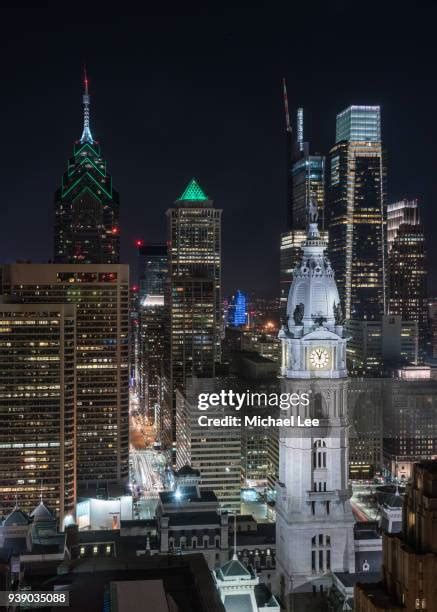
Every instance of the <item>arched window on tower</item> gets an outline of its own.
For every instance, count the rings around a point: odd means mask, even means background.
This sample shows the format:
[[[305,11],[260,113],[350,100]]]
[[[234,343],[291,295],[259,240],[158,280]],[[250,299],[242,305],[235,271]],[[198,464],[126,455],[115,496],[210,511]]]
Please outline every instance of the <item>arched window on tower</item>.
[[[323,573],[331,570],[331,539],[329,535],[321,534],[317,534],[312,537],[311,544],[311,568],[313,573]]]
[[[326,442],[322,440],[316,440],[313,445],[313,468],[318,469],[327,468],[326,453]]]

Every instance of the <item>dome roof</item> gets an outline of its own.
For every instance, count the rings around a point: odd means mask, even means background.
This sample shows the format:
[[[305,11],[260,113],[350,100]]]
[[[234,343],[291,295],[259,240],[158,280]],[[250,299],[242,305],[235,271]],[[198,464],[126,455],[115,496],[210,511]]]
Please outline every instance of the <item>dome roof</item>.
[[[290,288],[287,305],[287,314],[289,318],[289,327],[296,325],[302,325],[306,328],[313,327],[317,320],[323,319],[327,328],[336,325],[336,307],[338,308],[340,301],[337,287],[334,277],[334,272],[326,254],[327,242],[321,238],[316,223],[310,223],[307,239],[302,247],[303,252],[301,260],[293,272],[293,280]]]
[[[30,514],[30,517],[33,518],[34,522],[47,521],[53,521],[54,519],[52,514],[42,501],[41,501]]]

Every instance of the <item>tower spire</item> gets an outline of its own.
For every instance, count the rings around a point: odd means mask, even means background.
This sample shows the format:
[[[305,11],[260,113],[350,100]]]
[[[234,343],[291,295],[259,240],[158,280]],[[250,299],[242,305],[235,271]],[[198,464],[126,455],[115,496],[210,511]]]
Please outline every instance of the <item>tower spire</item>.
[[[287,93],[286,80],[285,78],[282,79],[283,83],[283,88],[284,106],[285,114],[286,128],[286,132],[290,134],[291,134],[292,130],[292,128],[290,120],[288,102],[288,97]]]
[[[92,144],[94,141],[90,130],[89,123],[89,114],[90,98],[88,88],[88,79],[86,69],[84,66],[84,92],[83,97],[84,117],[83,130],[82,135],[80,141],[82,145],[86,142]]]

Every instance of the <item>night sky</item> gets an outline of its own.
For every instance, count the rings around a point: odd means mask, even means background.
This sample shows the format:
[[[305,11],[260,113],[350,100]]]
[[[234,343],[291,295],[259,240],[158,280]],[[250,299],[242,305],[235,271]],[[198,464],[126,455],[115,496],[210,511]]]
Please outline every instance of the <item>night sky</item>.
[[[180,2],[175,10],[166,2],[167,12],[153,13],[141,8],[116,12],[109,4],[59,3],[36,9],[3,9],[0,41],[2,78],[1,115],[1,173],[0,262],[20,260],[47,261],[52,255],[53,196],[82,127],[82,67],[86,62],[90,84],[92,133],[100,143],[121,202],[122,261],[135,264],[134,239],[156,242],[166,237],[165,213],[193,175],[223,213],[223,285],[225,294],[239,288],[271,296],[277,294],[279,281],[279,233],[285,229],[284,115],[280,78],[287,77],[290,107],[305,107],[305,140],[310,140],[312,152],[327,152],[334,142],[336,114],[350,104],[380,104],[382,108],[382,134],[388,157],[388,202],[404,196],[420,198],[427,232],[431,293],[437,293],[437,242],[432,233],[437,224],[437,77],[435,36],[436,10],[423,3],[409,3],[409,12],[402,13],[402,5],[388,2],[306,3],[309,12],[298,12],[294,2],[237,3],[241,8],[204,2],[197,11]]]

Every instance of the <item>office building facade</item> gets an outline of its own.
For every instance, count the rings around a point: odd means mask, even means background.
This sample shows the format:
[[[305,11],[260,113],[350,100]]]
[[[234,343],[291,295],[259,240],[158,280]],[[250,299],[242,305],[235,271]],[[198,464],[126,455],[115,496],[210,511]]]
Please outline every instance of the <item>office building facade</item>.
[[[113,482],[126,481],[128,477],[129,423],[129,275],[128,265],[20,264],[3,265],[4,280],[4,290],[14,302],[25,304],[58,304],[62,303],[74,305],[76,309],[76,405],[77,477],[79,486],[102,481]]]
[[[287,135],[287,148],[289,152],[287,170],[288,182],[287,213],[288,231],[281,234],[280,251],[280,297],[281,317],[285,316],[287,300],[292,278],[292,273],[300,260],[302,245],[306,238],[306,232],[308,217],[308,208],[311,200],[317,207],[323,236],[325,239],[324,224],[325,194],[325,157],[320,155],[310,155],[310,144],[304,141],[303,109],[299,107],[296,118],[296,137],[294,142],[291,138],[291,125]]]
[[[421,223],[419,205],[417,200],[404,200],[390,204],[387,208],[388,263],[389,277],[389,310],[391,314],[400,315],[404,321],[417,321],[419,330],[419,346],[423,354],[428,337],[427,286],[426,253],[424,231]]]
[[[74,145],[73,155],[69,161],[60,186],[55,193],[54,254],[54,261],[58,263],[101,263],[115,264],[119,262],[120,235],[119,216],[119,195],[112,185],[112,179],[107,170],[105,161],[102,156],[99,143],[93,138],[90,128],[88,80],[85,75],[83,101],[84,113],[82,137]]]
[[[158,243],[156,244],[139,244],[138,249],[138,270],[139,296],[140,302],[150,295],[155,296],[160,295],[164,295],[165,285],[168,268],[167,257],[167,245],[164,243]]]
[[[427,461],[433,459],[437,456],[437,440],[435,434],[437,427],[437,381],[431,377],[430,368],[425,366],[399,368],[395,373],[393,378],[386,382],[383,406],[383,444],[384,464],[387,474],[406,483],[412,477],[414,463],[420,461]]]
[[[348,344],[347,355],[349,371],[351,376],[370,376],[377,377],[386,375],[394,367],[411,363],[417,363],[418,357],[418,323],[413,321],[405,321],[398,315],[383,315],[380,320],[349,320],[346,324],[346,329],[350,339]]]
[[[205,412],[199,412],[198,401],[199,393],[219,393],[222,389],[231,387],[222,379],[191,378],[188,382],[184,391],[177,390],[176,453],[176,466],[178,470],[188,464],[194,469],[199,471],[201,475],[200,488],[213,490],[219,501],[222,508],[240,513],[241,465],[241,427],[237,425],[228,427],[213,426],[207,427],[199,423],[199,416],[206,418],[219,418],[235,416],[235,408],[229,408],[209,406]]]
[[[313,200],[316,204],[319,211],[321,228],[323,228],[323,222],[325,198],[325,157],[320,155],[309,155],[308,150],[308,144],[305,143],[306,147],[302,153],[302,157],[294,162],[292,166],[293,188],[293,230],[301,230],[305,231],[307,224],[307,213],[309,200]]]
[[[337,116],[336,143],[330,151],[327,173],[327,200],[325,210],[325,223],[329,233],[329,254],[336,273],[337,284],[346,319],[379,319],[386,310],[386,297],[385,194],[386,172],[381,139],[380,108],[376,107],[351,106]]]
[[[402,532],[398,534],[383,534],[383,580],[376,584],[358,584],[355,588],[355,612],[381,612],[389,610],[393,612],[404,610],[425,610],[432,612],[437,609],[437,587],[435,578],[437,571],[437,539],[435,528],[437,509],[437,461],[415,463],[411,483],[407,489],[404,504]]]
[[[229,305],[228,306],[227,321],[229,326],[236,327],[241,327],[247,325],[248,317],[247,313],[248,301],[247,295],[243,292],[238,289],[232,297]]]
[[[65,304],[24,304],[0,303],[0,508],[3,515],[17,506],[28,514],[42,499],[62,524],[65,516],[74,512],[76,496],[76,372],[75,367],[76,315],[74,306]]]
[[[167,313],[164,370],[168,383],[164,409],[167,413],[165,420],[172,423],[170,431],[166,432],[165,446],[170,447],[175,438],[176,411],[175,390],[178,386],[183,388],[187,379],[193,376],[210,377],[215,376],[215,365],[220,359],[221,329],[222,325],[221,306],[221,210],[214,208],[213,202],[207,197],[197,182],[193,179],[172,208],[167,211],[168,231],[168,277],[165,300]]]
[[[157,409],[161,415],[160,407],[162,396],[161,384],[163,369],[164,347],[165,314],[164,295],[149,295],[141,301],[138,313],[138,352],[139,394],[140,404],[150,415],[155,414]]]

